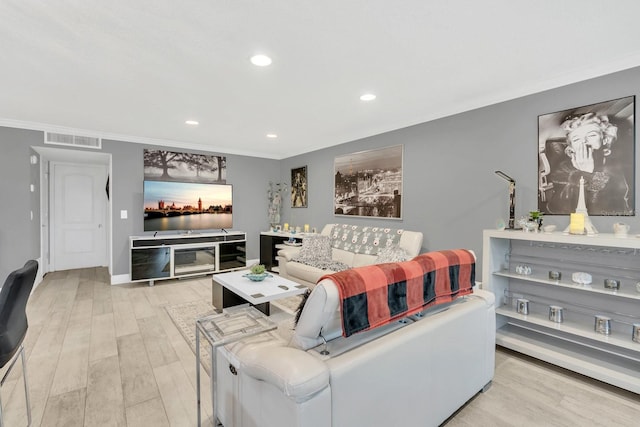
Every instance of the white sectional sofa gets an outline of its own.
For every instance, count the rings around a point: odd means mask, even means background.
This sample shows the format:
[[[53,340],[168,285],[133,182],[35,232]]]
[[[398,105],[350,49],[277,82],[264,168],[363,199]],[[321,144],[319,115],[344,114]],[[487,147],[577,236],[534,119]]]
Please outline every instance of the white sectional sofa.
[[[420,232],[401,230],[392,230],[387,228],[377,227],[358,226],[343,224],[328,224],[321,231],[321,235],[330,237],[332,242],[331,259],[345,264],[352,268],[376,263],[379,251],[390,246],[396,246],[405,251],[408,259],[413,258],[420,253],[424,235]],[[301,247],[287,247],[278,251],[279,275],[312,288],[323,275],[332,273],[335,271],[318,268],[295,260],[301,251]],[[388,239],[395,238],[393,243]]]
[[[291,338],[284,338],[272,332],[220,348],[217,359],[219,419],[225,427],[341,427],[438,426],[476,394],[487,389],[494,375],[495,351],[495,318],[494,297],[492,293],[478,289],[451,302],[431,307],[419,314],[347,337],[343,337],[339,306],[340,297],[336,283],[330,278],[324,278],[311,292]]]

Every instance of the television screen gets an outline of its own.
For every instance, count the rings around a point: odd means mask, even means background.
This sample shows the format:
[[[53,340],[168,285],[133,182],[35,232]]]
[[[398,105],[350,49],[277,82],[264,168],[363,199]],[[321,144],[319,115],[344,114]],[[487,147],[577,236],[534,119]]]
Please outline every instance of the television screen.
[[[232,229],[232,185],[224,184],[193,183],[160,181],[150,181],[144,180],[144,231],[154,231],[220,229]]]

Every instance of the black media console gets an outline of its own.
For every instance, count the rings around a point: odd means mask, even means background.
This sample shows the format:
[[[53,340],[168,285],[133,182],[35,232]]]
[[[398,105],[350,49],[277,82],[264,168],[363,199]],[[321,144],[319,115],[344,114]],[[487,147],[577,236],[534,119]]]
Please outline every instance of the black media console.
[[[238,269],[246,267],[246,233],[231,231],[227,233],[213,233],[173,235],[130,237],[130,269],[131,281],[148,281],[151,286],[155,280],[168,279],[221,272]]]

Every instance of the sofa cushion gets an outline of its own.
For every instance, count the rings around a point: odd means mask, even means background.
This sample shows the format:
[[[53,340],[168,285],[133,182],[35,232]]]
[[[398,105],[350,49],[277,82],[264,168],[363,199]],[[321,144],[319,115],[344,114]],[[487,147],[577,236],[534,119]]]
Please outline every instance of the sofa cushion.
[[[333,248],[332,251],[332,259],[346,264],[353,267],[354,255],[356,255],[352,252],[346,251],[342,249]]]
[[[354,254],[352,263],[351,264],[352,267],[359,267],[374,264],[377,258],[377,255],[358,254]]]
[[[301,352],[293,348],[277,346],[264,346],[250,351],[245,351],[238,355],[242,362],[241,368],[251,377],[273,384],[281,390],[285,396],[298,403],[306,401],[324,389],[329,386],[330,373],[326,364],[305,352]]]
[[[323,342],[323,338],[327,341],[338,337],[342,335],[342,329],[338,301],[339,303],[339,296],[338,291],[334,283],[330,279],[326,279],[322,282],[318,283],[309,296],[303,309],[296,327],[290,344],[300,349],[305,350],[315,347]]]
[[[287,262],[287,275],[306,282],[312,283],[316,283],[319,278],[329,270],[322,270],[318,268],[314,267],[298,262]]]
[[[319,260],[311,259],[303,259],[299,260],[294,260],[301,264],[320,270],[324,271],[325,274],[330,271],[336,272],[345,270],[351,268],[349,265],[336,261],[329,259],[317,259]],[[319,277],[316,277],[316,280],[313,280],[315,283]]]
[[[397,245],[392,246],[381,249],[378,253],[377,259],[374,262],[378,264],[382,263],[401,262],[409,260],[411,257],[407,252],[407,251]]]
[[[399,229],[341,224],[334,224],[333,228],[330,234],[332,247],[359,254],[377,255],[378,251],[382,248],[391,246],[399,242],[404,231],[405,230]]]

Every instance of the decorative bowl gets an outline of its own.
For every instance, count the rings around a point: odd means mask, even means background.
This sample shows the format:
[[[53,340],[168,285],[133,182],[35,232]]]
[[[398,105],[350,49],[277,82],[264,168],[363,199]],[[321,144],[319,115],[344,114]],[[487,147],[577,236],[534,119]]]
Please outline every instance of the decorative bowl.
[[[590,274],[583,272],[576,272],[572,274],[572,281],[575,283],[583,285],[588,285],[592,283],[592,277]]]
[[[252,281],[253,281],[257,282],[262,281],[267,277],[272,277],[271,274],[265,272],[265,273],[258,274],[248,273],[243,275],[243,277],[245,277]]]

